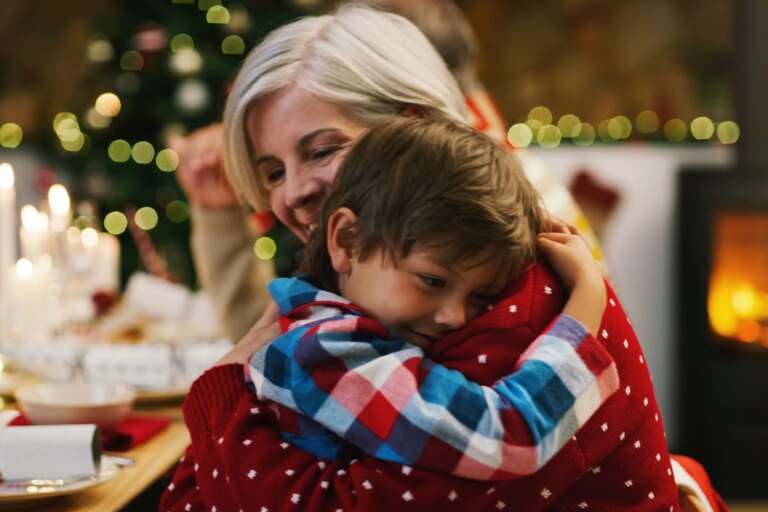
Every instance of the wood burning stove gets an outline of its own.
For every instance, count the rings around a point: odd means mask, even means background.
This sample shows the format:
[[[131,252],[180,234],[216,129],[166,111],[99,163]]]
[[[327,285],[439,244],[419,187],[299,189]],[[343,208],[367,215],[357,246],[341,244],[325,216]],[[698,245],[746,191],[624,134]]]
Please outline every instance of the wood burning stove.
[[[768,173],[754,173],[732,170],[685,169],[679,173],[678,230],[678,351],[679,385],[678,409],[680,414],[679,451],[697,458],[704,464],[716,488],[727,498],[768,498]]]

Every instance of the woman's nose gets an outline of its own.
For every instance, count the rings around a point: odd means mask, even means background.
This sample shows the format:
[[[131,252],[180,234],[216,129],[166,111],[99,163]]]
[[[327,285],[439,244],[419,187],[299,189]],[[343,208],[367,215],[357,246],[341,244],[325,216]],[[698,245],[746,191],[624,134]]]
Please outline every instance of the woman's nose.
[[[301,208],[314,201],[322,192],[322,188],[318,182],[308,173],[301,169],[297,171],[286,171],[286,204],[289,208],[294,209]]]
[[[467,314],[464,301],[455,300],[453,301],[449,301],[441,305],[435,316],[435,322],[451,329],[457,329],[465,325],[466,323]]]

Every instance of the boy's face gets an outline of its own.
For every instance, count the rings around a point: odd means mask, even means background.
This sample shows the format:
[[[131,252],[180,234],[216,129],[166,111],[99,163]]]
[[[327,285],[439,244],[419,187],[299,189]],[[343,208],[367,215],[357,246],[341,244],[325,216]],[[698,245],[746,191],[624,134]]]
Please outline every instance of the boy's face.
[[[406,258],[400,258],[395,265],[390,257],[377,252],[364,261],[352,257],[350,272],[339,275],[339,287],[342,295],[364,309],[367,313],[391,327],[405,340],[426,350],[438,339],[450,332],[461,327],[487,309],[492,299],[503,291],[510,277],[511,266],[501,257],[492,253],[490,249],[468,260],[446,266],[438,263],[435,249],[428,247],[415,248]]]

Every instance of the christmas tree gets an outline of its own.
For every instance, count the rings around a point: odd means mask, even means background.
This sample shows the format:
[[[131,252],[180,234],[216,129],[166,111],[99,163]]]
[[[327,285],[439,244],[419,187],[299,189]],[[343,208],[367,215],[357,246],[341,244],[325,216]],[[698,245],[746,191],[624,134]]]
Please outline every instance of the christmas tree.
[[[272,29],[304,13],[288,3],[265,1],[223,5],[219,0],[124,0],[110,14],[95,18],[88,42],[78,102],[53,120],[55,137],[47,143],[65,171],[57,179],[68,184],[74,198],[90,200],[97,208],[79,208],[77,223],[88,223],[98,219],[104,229],[119,236],[122,249],[122,280],[138,269],[164,274],[194,287],[196,280],[189,251],[189,206],[173,175],[179,158],[164,146],[169,135],[187,133],[193,129],[220,120],[227,86],[248,50]],[[296,252],[300,246],[285,228],[276,223],[268,234],[276,243],[275,261],[278,273],[285,274],[296,265]]]

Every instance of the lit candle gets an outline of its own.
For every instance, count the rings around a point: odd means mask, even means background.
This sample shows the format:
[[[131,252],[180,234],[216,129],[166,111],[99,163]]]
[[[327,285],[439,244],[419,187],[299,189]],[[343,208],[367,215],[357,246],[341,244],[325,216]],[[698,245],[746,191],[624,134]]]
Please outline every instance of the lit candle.
[[[9,316],[11,337],[20,340],[49,341],[52,337],[49,287],[50,283],[51,267],[50,257],[44,256],[36,266],[30,260],[22,258],[16,264],[14,270],[10,275],[11,316]]]
[[[20,233],[21,251],[22,257],[34,262],[38,261],[41,256],[49,253],[50,249],[48,245],[48,217],[44,212],[40,212],[32,205],[24,205],[21,210],[21,224]]]
[[[69,226],[71,221],[70,198],[68,193],[62,185],[58,184],[54,184],[49,188],[48,195],[48,201],[51,214],[50,222],[52,230],[56,232],[64,232]]]
[[[0,342],[5,341],[9,310],[9,283],[11,268],[16,258],[16,225],[14,174],[12,166],[7,163],[0,163]]]
[[[7,163],[0,163],[0,276],[16,261],[16,226],[14,174],[12,166]]]
[[[64,187],[59,184],[53,184],[48,191],[48,205],[50,213],[50,223],[52,252],[54,267],[66,277],[71,262],[69,261],[67,239],[65,233],[70,225],[71,221],[71,212],[69,195]]]
[[[94,291],[101,291],[115,294],[119,291],[120,277],[120,244],[117,237],[108,233],[100,232],[98,236],[94,266],[92,273],[92,280]]]

